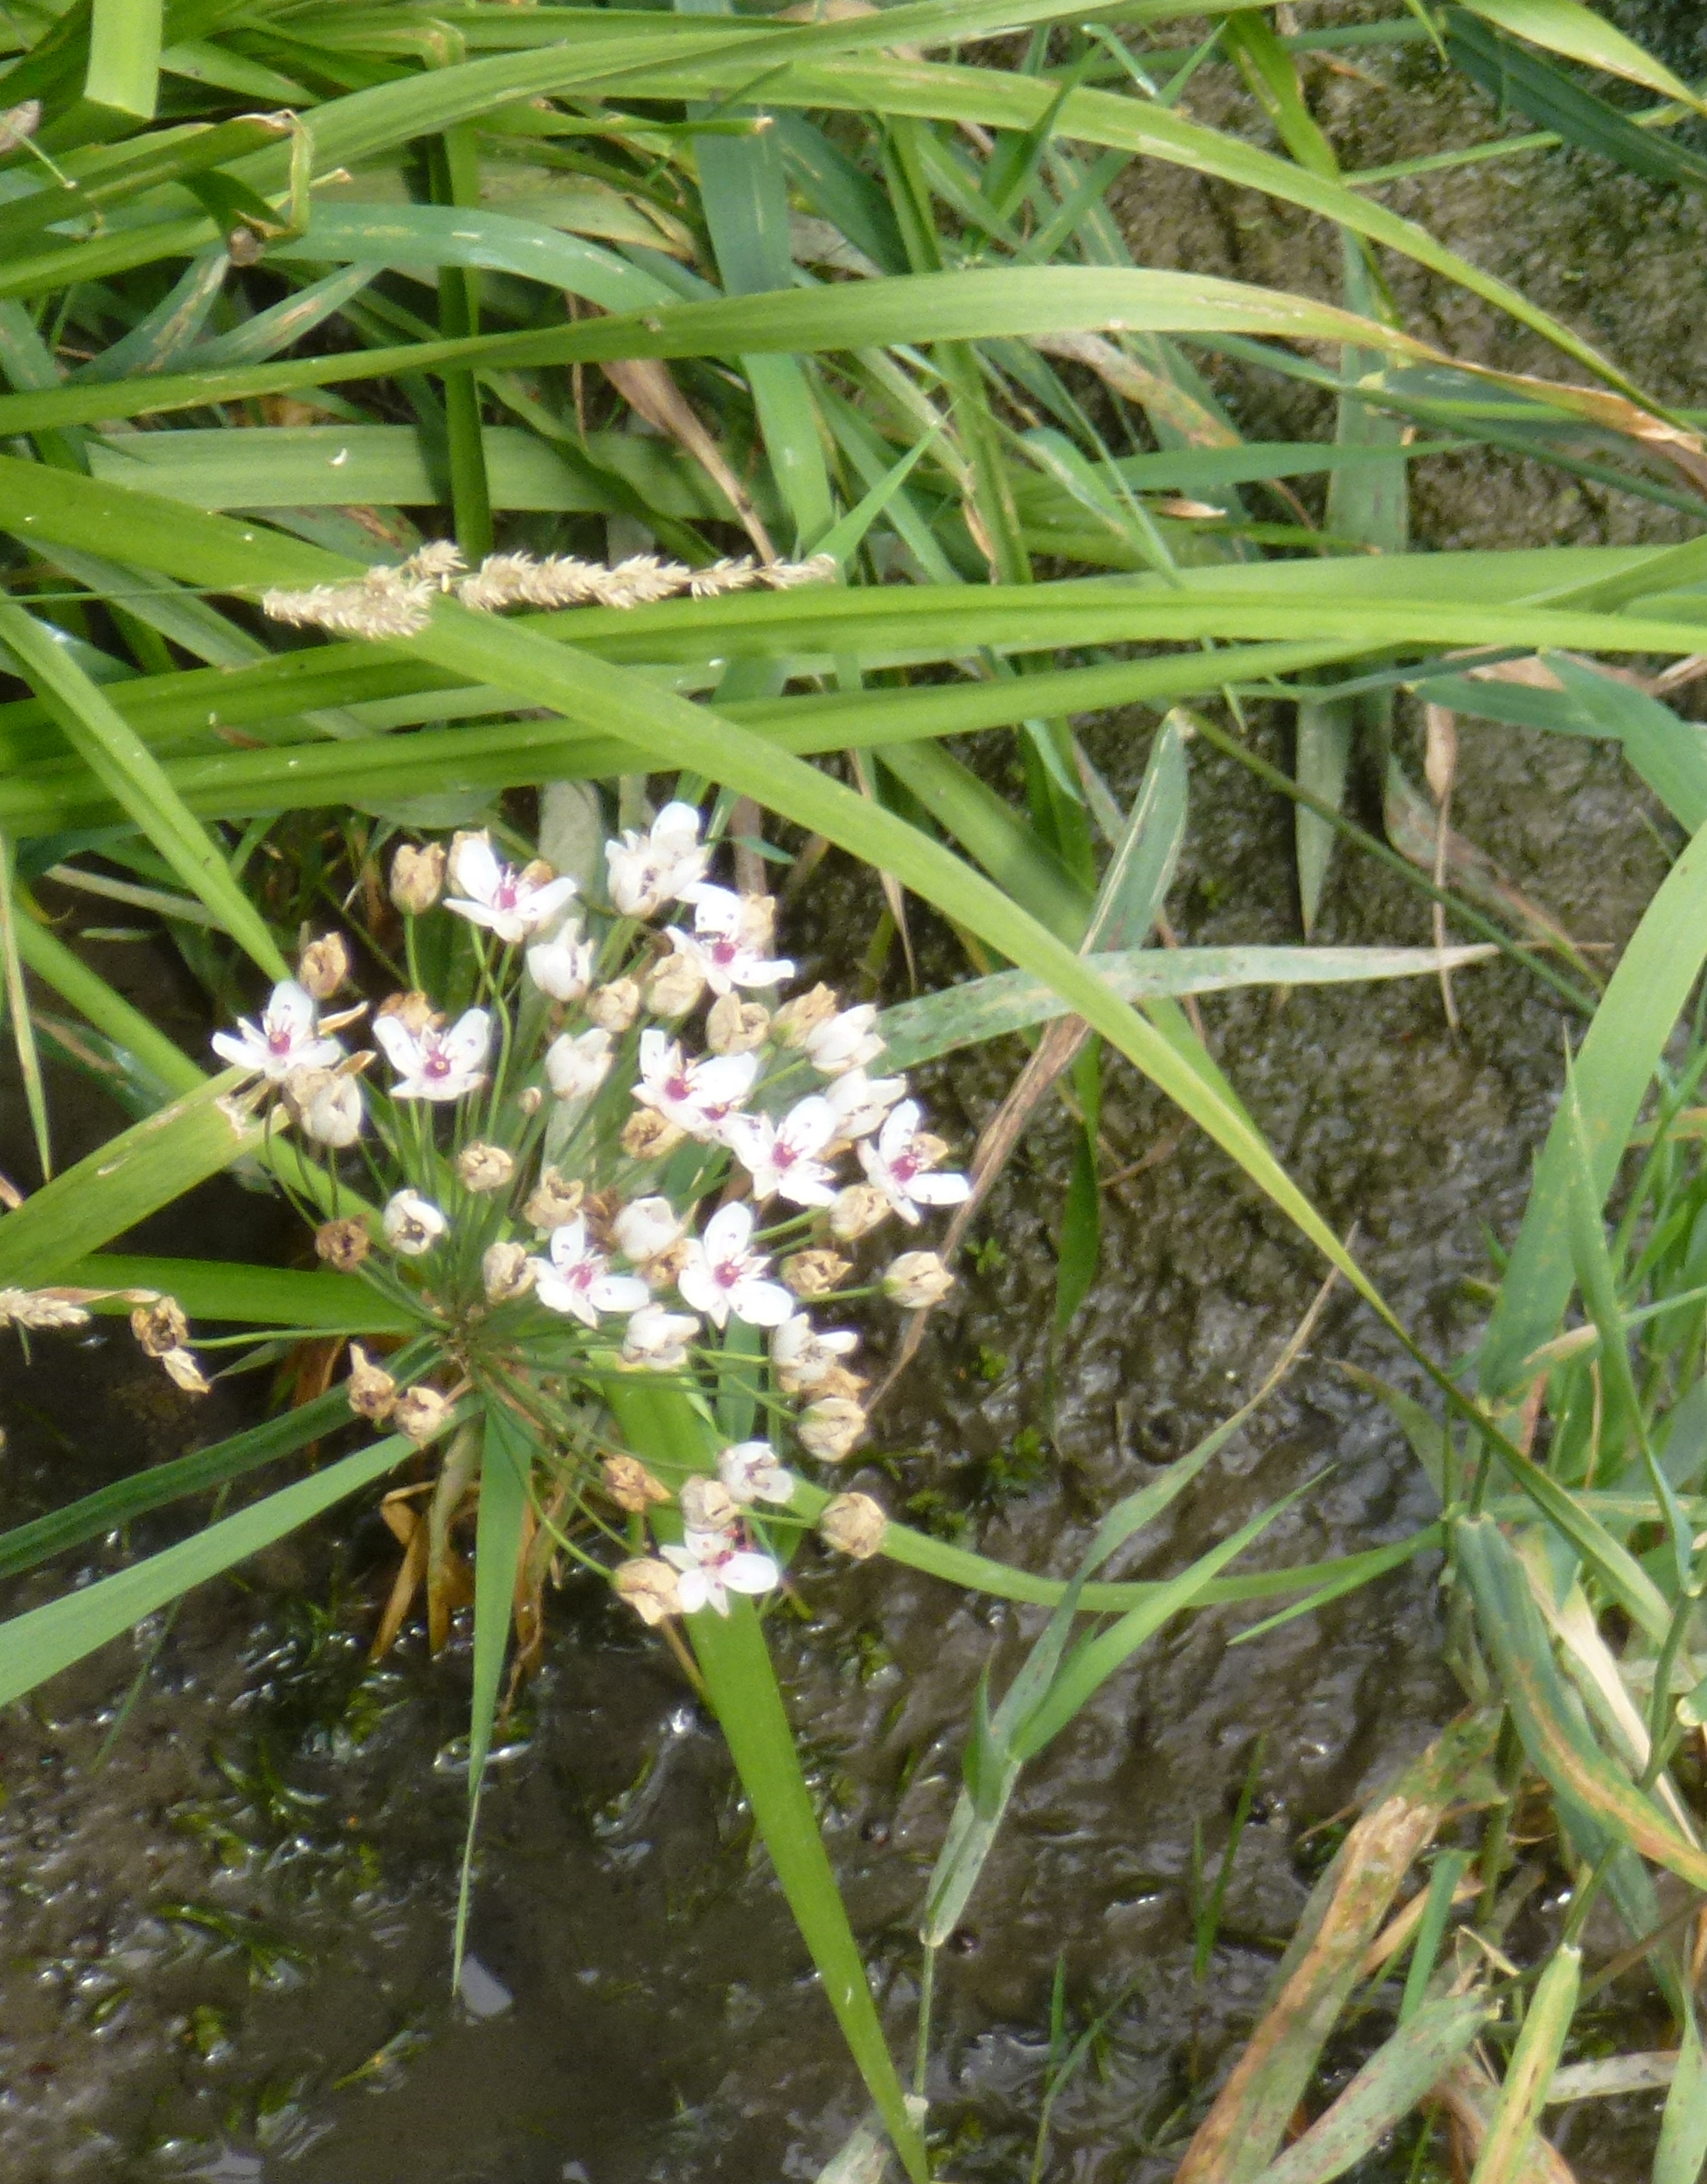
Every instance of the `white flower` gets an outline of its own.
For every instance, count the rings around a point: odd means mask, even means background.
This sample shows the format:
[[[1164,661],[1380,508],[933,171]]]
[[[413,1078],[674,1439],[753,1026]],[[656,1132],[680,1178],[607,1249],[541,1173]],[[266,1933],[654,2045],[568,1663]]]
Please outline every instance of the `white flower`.
[[[477,925],[491,929],[500,940],[514,945],[552,921],[576,891],[576,881],[566,877],[542,880],[534,875],[541,867],[518,870],[499,861],[485,832],[460,835],[453,847],[449,862],[449,883],[463,893],[446,898],[446,907]]]
[[[708,1606],[722,1617],[728,1615],[727,1591],[757,1596],[774,1589],[781,1577],[776,1563],[767,1556],[742,1547],[736,1532],[688,1530],[681,1545],[665,1545],[661,1553],[678,1570],[678,1595],[683,1611],[690,1613]]]
[[[873,1030],[878,1013],[874,1004],[863,1004],[841,1011],[808,1030],[802,1043],[811,1063],[823,1076],[838,1077],[849,1070],[862,1069],[884,1050],[884,1042]]]
[[[774,1449],[769,1442],[754,1439],[739,1443],[723,1450],[718,1459],[718,1477],[734,1503],[745,1505],[759,1500],[787,1504],[793,1497],[795,1480],[778,1461]]]
[[[526,951],[526,967],[533,984],[551,998],[567,1002],[582,999],[590,987],[595,949],[593,940],[582,939],[579,920],[570,920],[555,937],[531,946]]]
[[[759,1067],[757,1054],[714,1056],[687,1062],[680,1044],[658,1028],[649,1028],[641,1034],[639,1054],[641,1082],[634,1087],[634,1099],[703,1142],[718,1139],[753,1086]]]
[[[702,884],[694,890],[695,930],[691,935],[679,927],[670,927],[668,936],[673,948],[693,965],[716,995],[727,995],[732,988],[773,987],[794,973],[791,960],[767,958],[763,952],[770,942],[771,913],[768,898],[746,898],[719,887]]]
[[[833,1080],[822,1095],[836,1118],[838,1137],[852,1140],[866,1137],[880,1127],[888,1112],[906,1091],[906,1078],[901,1075],[875,1079],[869,1078],[863,1067],[851,1067]]]
[[[961,1203],[968,1197],[970,1186],[965,1175],[930,1173],[947,1150],[941,1141],[919,1130],[921,1111],[917,1101],[908,1100],[893,1109],[875,1144],[867,1140],[858,1145],[859,1157],[871,1184],[881,1192],[902,1219],[917,1225],[922,1208]]]
[[[859,1336],[850,1330],[818,1330],[807,1314],[798,1312],[776,1327],[771,1339],[770,1354],[780,1385],[788,1394],[797,1394],[821,1384],[858,1345]]]
[[[777,1193],[801,1206],[829,1206],[836,1193],[831,1169],[818,1156],[837,1134],[837,1120],[826,1098],[815,1094],[800,1102],[779,1122],[767,1116],[732,1115],[724,1127],[724,1138],[752,1175],[753,1196],[760,1204]]]
[[[670,1314],[663,1305],[649,1302],[634,1313],[626,1330],[621,1355],[626,1364],[663,1371],[675,1370],[687,1362],[687,1344],[698,1331],[699,1321],[690,1314]]]
[[[549,1310],[574,1315],[588,1327],[596,1329],[601,1314],[632,1311],[649,1301],[647,1286],[636,1276],[611,1274],[607,1257],[590,1245],[585,1218],[580,1217],[553,1231],[549,1243],[549,1258],[533,1259],[536,1296]]]
[[[342,1058],[343,1049],[337,1039],[319,1036],[317,1005],[306,988],[294,979],[275,983],[258,1026],[250,1020],[239,1018],[236,1033],[215,1032],[211,1042],[217,1052],[230,1064],[279,1083],[295,1068],[329,1067]]]
[[[489,1047],[491,1023],[487,1011],[475,1008],[466,1012],[455,1025],[444,1029],[428,1025],[412,1032],[397,1016],[380,1016],[374,1021],[373,1032],[399,1076],[392,1097],[400,1099],[423,1099],[436,1102],[454,1101],[477,1089],[485,1080],[482,1067]]]
[[[620,840],[605,845],[612,905],[624,917],[649,918],[670,899],[686,899],[686,892],[701,880],[711,853],[699,843],[699,814],[693,806],[674,801],[661,810],[646,835],[626,830]]]
[[[718,1328],[725,1327],[731,1313],[743,1323],[757,1327],[775,1327],[792,1314],[795,1300],[780,1282],[764,1279],[769,1256],[751,1250],[754,1216],[750,1206],[739,1203],[723,1206],[708,1222],[703,1239],[688,1245],[688,1257],[677,1277],[677,1287],[687,1304],[705,1314]]]
[[[394,1195],[383,1210],[382,1225],[386,1241],[399,1255],[412,1257],[422,1256],[448,1231],[448,1223],[441,1210],[413,1189],[406,1189]]]
[[[563,1033],[549,1047],[544,1058],[547,1078],[555,1095],[561,1099],[568,1100],[589,1098],[600,1087],[610,1070],[614,1057],[612,1035],[603,1028],[593,1027],[577,1036]]]
[[[635,1265],[642,1266],[672,1248],[685,1234],[685,1224],[665,1197],[649,1195],[625,1204],[614,1218],[613,1230],[617,1247]]]

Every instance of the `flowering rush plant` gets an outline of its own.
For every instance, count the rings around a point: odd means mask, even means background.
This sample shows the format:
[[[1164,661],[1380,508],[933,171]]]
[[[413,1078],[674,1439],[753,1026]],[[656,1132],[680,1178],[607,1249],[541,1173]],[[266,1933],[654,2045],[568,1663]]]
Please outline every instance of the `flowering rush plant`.
[[[250,1079],[238,1099],[312,1141],[339,1196],[315,1234],[320,1258],[377,1286],[418,1330],[406,1386],[372,1351],[352,1343],[346,1392],[353,1413],[425,1444],[467,1413],[502,1410],[529,1451],[532,1536],[607,1579],[646,1623],[729,1611],[730,1594],[772,1591],[806,1517],[795,1507],[801,1467],[842,1464],[867,1433],[856,1332],[832,1323],[836,1305],[878,1291],[902,1307],[935,1302],[952,1278],[912,1232],[968,1191],[900,1074],[884,1074],[874,1007],[846,1007],[823,985],[787,997],[795,967],[776,951],[774,899],[721,884],[697,809],[677,801],[607,845],[602,901],[540,862],[509,863],[485,831],[396,850],[390,874],[411,984],[378,1004],[364,1047],[345,1045],[363,1009],[322,1013],[347,980],[350,957],[338,937],[312,943],[256,1017],[214,1037],[216,1050]],[[622,1393],[636,1376],[674,1386],[718,1432],[714,1471],[698,1453],[625,1444]],[[878,1550],[886,1518],[867,1494],[813,1495],[820,1535],[855,1557]]]

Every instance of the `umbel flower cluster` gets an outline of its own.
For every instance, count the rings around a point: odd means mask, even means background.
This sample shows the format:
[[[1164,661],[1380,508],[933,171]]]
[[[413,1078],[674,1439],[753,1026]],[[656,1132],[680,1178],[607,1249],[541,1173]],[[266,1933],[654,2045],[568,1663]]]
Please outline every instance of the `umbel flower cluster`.
[[[646,1622],[728,1606],[728,1594],[775,1587],[801,1459],[834,1466],[858,1447],[868,1428],[854,1331],[824,1322],[839,1301],[880,1291],[906,1307],[936,1301],[952,1279],[930,1250],[893,1246],[968,1190],[899,1074],[884,1074],[874,1007],[846,1007],[823,985],[782,999],[795,966],[775,952],[774,900],[718,884],[697,810],[678,801],[607,845],[602,902],[577,903],[578,884],[540,862],[507,863],[485,831],[396,850],[390,874],[413,984],[374,1012],[371,1048],[350,1052],[339,1036],[363,1011],[323,1015],[350,972],[342,939],[315,941],[257,1017],[215,1037],[216,1050],[251,1080],[243,1094],[318,1147],[336,1191],[362,1194],[317,1228],[320,1256],[404,1303],[427,1340],[410,1374],[353,1345],[347,1396],[355,1413],[427,1442],[468,1403],[504,1404],[536,1446],[535,1514],[566,1553],[604,1573]],[[669,1376],[725,1425],[715,1473],[635,1454],[618,1432],[614,1385],[626,1374]],[[820,1534],[844,1552],[875,1553],[885,1519],[870,1496],[812,1494]]]
[[[784,590],[831,579],[837,566],[832,556],[818,555],[799,563],[733,558],[696,569],[644,553],[610,565],[559,555],[538,559],[524,552],[493,553],[470,573],[455,544],[438,540],[424,545],[399,565],[375,565],[353,581],[300,590],[269,589],[261,595],[262,611],[276,621],[377,641],[412,637],[426,627],[435,594],[453,594],[474,612],[493,613],[515,605],[546,609],[594,604],[628,610],[680,595],[704,598],[754,587]]]

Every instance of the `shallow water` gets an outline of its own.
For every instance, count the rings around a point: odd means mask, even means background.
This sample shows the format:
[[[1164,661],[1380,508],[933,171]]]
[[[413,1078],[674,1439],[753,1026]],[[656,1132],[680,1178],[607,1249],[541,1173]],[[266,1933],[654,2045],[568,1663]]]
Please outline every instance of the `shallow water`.
[[[216,2174],[235,2184],[710,2184],[811,2175],[861,2112],[856,2082],[732,1789],[720,1747],[667,1662],[598,1599],[571,1587],[486,1799],[472,1946],[489,1980],[466,2011],[445,1990],[465,1789],[455,1766],[467,1663],[424,1663],[413,1639],[378,1672],[363,1666],[390,1546],[376,1520],[352,1511],[58,1683],[8,1721],[0,1843],[8,1945],[0,1974],[0,2173],[12,2184]],[[1049,1988],[1058,1957],[1076,2022],[1111,2009],[1101,2054],[1058,2104],[1050,2176],[1089,2184],[1161,2184],[1177,2160],[1190,2102],[1247,2027],[1331,1836],[1320,1831],[1453,1711],[1428,1560],[1246,1647],[1227,1643],[1255,1612],[1191,1618],[1140,1655],[1033,1770],[944,1969],[931,2092],[961,2180],[1023,2174],[1044,2085]],[[1185,1447],[1246,1392],[1309,1300],[1318,1268],[1211,1147],[1187,1136],[1114,1196],[1100,1285],[1055,1361],[1046,1341],[1062,1145],[1047,1120],[1028,1140],[979,1231],[992,1239],[897,1398],[864,1484],[1031,1567],[1065,1570],[1096,1512]],[[1484,1228],[1509,1235],[1555,1088],[1560,1015],[1526,976],[1502,964],[1461,975],[1455,1040],[1433,984],[1208,1002],[1210,1042],[1283,1160],[1359,1250],[1391,1301],[1446,1355],[1475,1326]],[[990,1654],[1009,1663],[1030,1619],[901,1571],[808,1570],[810,1619],[786,1641],[792,1708],[809,1744],[830,1841],[899,2049],[912,2037],[919,1896],[954,1792],[969,1695]],[[1449,239],[1586,325],[1662,392],[1689,396],[1700,213],[1571,162],[1516,186],[1484,174],[1415,190]],[[1433,1514],[1409,1452],[1338,1362],[1399,1371],[1365,1315],[1337,1302],[1295,1378],[1148,1545],[1133,1575],[1164,1572],[1280,1494],[1315,1481],[1251,1561],[1306,1561],[1403,1536]],[[1466,723],[1457,818],[1581,940],[1617,944],[1665,869],[1650,810],[1606,752]],[[0,1389],[7,1522],[210,1432],[141,1370],[125,1337],[96,1338]],[[1289,816],[1227,762],[1197,750],[1190,844],[1169,911],[1184,940],[1292,939]],[[1523,468],[1434,464],[1418,494],[1417,535],[1434,545],[1669,535],[1669,519]],[[1125,215],[1144,256],[1290,281],[1328,254],[1295,224],[1148,170]],[[1327,905],[1323,939],[1426,943],[1426,906],[1384,874],[1343,864]],[[1259,1803],[1235,1864],[1209,1978],[1191,1980],[1193,1833],[1213,1866],[1260,1732]],[[1644,2173],[1639,2103],[1572,2119],[1568,2147],[1586,2184]],[[1014,1066],[1007,1052],[939,1070],[929,1093],[945,1133],[968,1145]],[[1133,1162],[1177,1137],[1163,1103],[1113,1069],[1105,1127],[1116,1156]],[[228,1186],[208,1193],[166,1247],[217,1250],[266,1215]],[[1090,740],[1118,792],[1136,782],[1148,726],[1135,715],[1099,724]],[[1537,364],[1531,347],[1454,303],[1440,335],[1502,363]],[[1438,125],[1397,99],[1352,158],[1403,157]],[[1246,392],[1252,429],[1317,431],[1314,396]],[[118,1705],[142,1669],[141,1695],[100,1765]]]

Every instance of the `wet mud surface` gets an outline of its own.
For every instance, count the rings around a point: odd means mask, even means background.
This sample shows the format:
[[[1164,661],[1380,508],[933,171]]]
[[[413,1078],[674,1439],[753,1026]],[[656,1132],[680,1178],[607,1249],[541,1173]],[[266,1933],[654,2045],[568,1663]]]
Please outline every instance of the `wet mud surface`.
[[[464,1654],[427,1664],[413,1636],[378,1670],[364,1659],[393,1551],[377,1518],[352,1508],[10,1710],[0,1731],[0,2173],[10,2184],[145,2184],[186,2174],[254,2184],[703,2184],[813,2176],[862,2111],[857,2083],[733,1791],[720,1745],[667,1658],[582,1588],[559,1596],[544,1669],[519,1705],[484,1801],[468,2008],[446,1991],[463,1819]],[[1440,1655],[1433,1557],[1246,1645],[1257,1609],[1188,1617],[1140,1654],[1033,1768],[942,1971],[930,2091],[955,2179],[1024,2177],[1046,2081],[1050,1987],[1060,1962],[1072,2028],[1108,2013],[1092,2060],[1056,2104],[1048,2176],[1083,2184],[1163,2184],[1213,2074],[1249,2026],[1341,1814],[1456,1708]],[[1110,1195],[1100,1283],[1058,1351],[1048,1337],[1065,1135],[1045,1116],[990,1203],[965,1280],[888,1410],[857,1485],[1009,1560],[1064,1574],[1100,1510],[1185,1449],[1250,1391],[1310,1300],[1320,1271],[1282,1221],[1123,1066],[1109,1069],[1104,1128],[1112,1164],[1150,1163]],[[1441,1357],[1475,1330],[1487,1233],[1510,1235],[1557,1086],[1562,1014],[1526,974],[1501,962],[1461,974],[1455,1038],[1433,983],[1206,1000],[1209,1043],[1281,1157]],[[829,1838],[899,2053],[912,2041],[919,1897],[954,1797],[972,1690],[993,1655],[999,1683],[1034,1626],[1030,1615],[882,1565],[835,1573],[808,1560],[781,1651]],[[1303,1487],[1248,1564],[1306,1562],[1399,1538],[1429,1522],[1431,1495],[1399,1434],[1340,1363],[1405,1376],[1368,1315],[1336,1300],[1294,1379],[1120,1572],[1162,1575],[1260,1508]],[[1699,210],[1570,163],[1570,191],[1458,178],[1399,204],[1551,307],[1596,331],[1648,383],[1686,399]],[[1454,818],[1581,941],[1618,946],[1664,870],[1668,826],[1606,749],[1465,723]],[[99,1329],[0,1384],[5,1523],[230,1427],[163,1391],[121,1332]],[[1169,914],[1188,943],[1294,939],[1290,815],[1228,761],[1195,749],[1191,834]],[[1414,528],[1432,545],[1668,537],[1669,517],[1514,466],[1455,461],[1422,473]],[[1141,258],[1287,281],[1333,271],[1330,239],[1152,168],[1124,214]],[[1391,875],[1340,860],[1321,939],[1426,945],[1428,907]],[[1645,2174],[1651,2116],[1630,2101],[1569,2118],[1562,2139],[1585,2184]],[[1017,1066],[1007,1049],[939,1067],[925,1087],[942,1132],[967,1148]],[[1254,1762],[1258,1788],[1205,1979],[1193,1979],[1194,1913]],[[220,1185],[157,1242],[210,1253],[270,1227],[256,1202]],[[1150,727],[1136,714],[1098,722],[1086,739],[1118,794],[1135,786]],[[1398,99],[1348,159],[1402,158],[1442,128]],[[1253,433],[1319,432],[1314,394],[1244,391]],[[1441,336],[1503,364],[1542,361],[1492,322],[1442,318]],[[1367,87],[1329,86],[1327,121],[1350,128]],[[84,1551],[90,1576],[117,1566],[152,1534]],[[1283,725],[1258,719],[1258,746],[1284,760]]]

